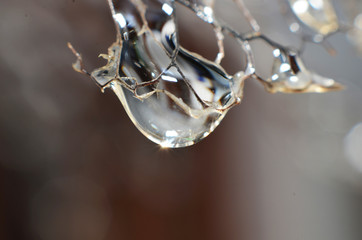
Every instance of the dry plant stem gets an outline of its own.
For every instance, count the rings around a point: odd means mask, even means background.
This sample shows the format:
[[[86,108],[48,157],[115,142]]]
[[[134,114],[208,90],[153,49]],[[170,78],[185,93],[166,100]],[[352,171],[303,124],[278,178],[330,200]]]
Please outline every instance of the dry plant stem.
[[[87,71],[84,66],[82,57],[81,56],[75,49],[72,45],[72,44],[68,42],[67,45],[68,47],[76,57],[77,58],[77,62],[73,65],[73,69],[78,72],[92,79],[101,90],[103,93],[105,89],[106,89],[110,87],[110,83],[114,81],[119,81],[127,89],[131,91],[135,91],[135,88],[131,86],[124,83],[127,80],[135,80],[134,78],[130,77],[120,77],[118,76],[113,79],[112,79],[105,84],[104,85],[100,85],[97,81],[92,75],[92,74]],[[105,59],[108,60],[112,57],[110,55],[102,54],[99,56]]]
[[[261,29],[255,18],[253,16],[249,10],[246,6],[246,5],[243,0],[233,0],[235,3],[239,8],[242,13],[247,20],[249,24],[255,33],[256,32],[260,32],[261,30]]]
[[[219,51],[216,58],[214,62],[219,65],[221,64],[221,62],[225,56],[224,39],[224,35],[222,33],[222,28],[219,26],[218,26],[214,28],[214,31],[217,39],[217,43]]]
[[[116,14],[112,0],[106,0],[110,9],[112,16],[114,22],[116,26],[117,35],[117,39],[121,39],[121,33],[119,27],[117,27],[117,24],[114,17]]]
[[[67,46],[72,52],[75,56],[77,60],[72,66],[74,70],[78,72],[91,78],[96,84],[96,85],[102,89],[103,88],[92,76],[85,68],[83,62],[83,60],[81,54],[77,52],[70,42],[69,43],[68,41]]]

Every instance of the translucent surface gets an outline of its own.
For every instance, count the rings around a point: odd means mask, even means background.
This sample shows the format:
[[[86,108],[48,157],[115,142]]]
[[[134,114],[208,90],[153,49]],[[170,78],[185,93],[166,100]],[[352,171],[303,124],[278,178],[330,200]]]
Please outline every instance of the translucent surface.
[[[350,28],[347,34],[348,38],[356,47],[359,51],[361,55],[362,53],[362,1],[356,0],[350,0],[345,3],[345,5],[349,6],[349,10],[347,6],[347,13],[350,17],[352,21]]]
[[[339,25],[335,10],[334,9],[331,2],[328,0],[288,0],[289,3],[294,13],[299,19],[303,23],[318,33],[322,35],[327,35],[337,31],[339,27]]]
[[[324,92],[332,90],[337,90],[343,87],[332,79],[323,77],[306,69],[300,57],[295,53],[291,51],[287,51],[279,49],[276,49],[273,51],[274,59],[271,78],[269,80],[270,86],[267,85],[268,90],[271,92]]]
[[[102,87],[110,87],[121,101],[129,116],[140,131],[150,139],[164,147],[183,147],[191,145],[209,135],[221,121],[228,109],[240,101],[242,97],[242,89],[245,76],[244,72],[240,72],[234,76],[230,76],[223,70],[221,66],[183,48],[178,44],[177,27],[174,15],[175,9],[171,1],[146,1],[148,7],[137,1],[122,2],[122,6],[116,8],[113,17],[119,29],[120,41],[115,43],[110,49],[107,58],[109,62],[106,66],[93,72],[92,76]],[[119,81],[111,81],[115,79]]]
[[[94,71],[90,74],[84,69],[81,57],[69,43],[69,46],[79,60],[73,65],[74,69],[91,77],[102,90],[109,88],[117,95],[135,126],[148,138],[163,147],[182,147],[189,146],[201,140],[210,134],[219,124],[229,109],[240,103],[243,96],[244,81],[249,78],[260,81],[269,92],[323,92],[337,90],[342,87],[333,80],[322,77],[306,69],[298,55],[263,35],[260,27],[242,0],[235,0],[235,7],[239,8],[253,31],[249,33],[238,33],[227,25],[221,23],[214,15],[213,1],[161,0],[132,0],[126,1],[120,0],[108,1],[117,30],[117,40],[109,49],[108,54],[100,55],[108,61],[107,65]],[[213,27],[219,51],[215,61],[211,61],[182,47],[179,43],[178,19],[176,4],[180,7],[185,8],[192,12],[200,19]],[[267,79],[263,79],[258,75],[253,62],[253,53],[249,41],[262,40],[274,49],[274,62],[271,77]],[[225,55],[224,48],[225,33],[232,37],[245,54],[239,60],[245,67],[232,75],[228,74],[220,65]]]

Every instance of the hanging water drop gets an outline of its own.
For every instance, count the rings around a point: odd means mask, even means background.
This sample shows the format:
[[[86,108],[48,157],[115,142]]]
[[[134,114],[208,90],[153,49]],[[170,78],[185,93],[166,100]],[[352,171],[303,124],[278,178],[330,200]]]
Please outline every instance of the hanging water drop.
[[[333,6],[330,0],[288,0],[289,3],[292,10],[298,19],[304,24],[315,31],[318,35],[326,36],[337,31],[339,29],[339,25],[337,15]]]
[[[342,88],[342,86],[331,79],[319,75],[307,69],[304,64],[301,58],[297,53],[290,50],[276,48],[273,52],[274,61],[273,62],[271,77],[267,81],[266,87],[268,91],[273,92],[298,93],[296,92],[325,92],[329,91],[338,90]]]
[[[221,66],[185,49],[179,45],[178,41],[174,2],[165,0],[161,1],[155,0],[145,1],[147,7],[140,1],[135,0],[131,1],[118,1],[114,9],[113,17],[118,29],[118,39],[109,49],[108,55],[103,57],[109,61],[107,65],[92,72],[90,76],[103,88],[111,88],[121,101],[127,113],[135,125],[146,137],[164,147],[184,147],[194,144],[209,135],[219,124],[229,109],[241,100],[244,81],[247,77],[242,71],[234,76],[228,75]]]

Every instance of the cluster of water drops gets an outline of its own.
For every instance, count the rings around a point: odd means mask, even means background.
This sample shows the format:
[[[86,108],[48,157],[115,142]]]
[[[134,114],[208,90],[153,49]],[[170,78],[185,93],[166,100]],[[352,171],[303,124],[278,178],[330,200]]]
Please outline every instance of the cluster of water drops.
[[[330,79],[319,75],[307,69],[301,59],[299,50],[293,50],[283,46],[264,35],[259,25],[242,0],[234,0],[235,6],[239,8],[252,30],[246,33],[240,33],[224,23],[215,15],[214,0],[108,0],[117,31],[117,39],[109,49],[108,54],[100,55],[109,62],[104,66],[89,73],[84,69],[81,57],[69,43],[69,46],[77,57],[77,61],[73,66],[75,70],[90,76],[102,90],[109,88],[117,95],[135,126],[148,138],[163,147],[186,147],[198,142],[210,134],[219,124],[229,109],[241,102],[243,97],[244,82],[248,79],[259,81],[269,92],[301,93],[308,92],[326,92],[341,89],[341,85]],[[312,41],[324,42],[326,37],[341,29],[332,5],[328,0],[287,0],[290,11],[298,21],[291,21],[290,30],[297,32],[302,23],[315,32]],[[180,42],[177,8],[186,8],[202,20],[213,27],[219,51],[214,62],[183,47]],[[260,40],[272,48],[273,65],[269,77],[263,78],[259,75],[254,63],[254,54],[249,42]],[[225,56],[224,39],[230,35],[244,53],[245,57],[239,57],[245,66],[234,74],[229,73],[220,65]]]

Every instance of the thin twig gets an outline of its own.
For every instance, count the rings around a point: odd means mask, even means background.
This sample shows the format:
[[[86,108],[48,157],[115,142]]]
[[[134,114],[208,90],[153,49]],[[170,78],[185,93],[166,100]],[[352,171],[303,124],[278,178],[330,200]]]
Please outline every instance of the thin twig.
[[[249,23],[254,32],[260,32],[261,30],[261,29],[255,18],[253,16],[249,10],[246,6],[243,0],[233,0],[245,17]]]

